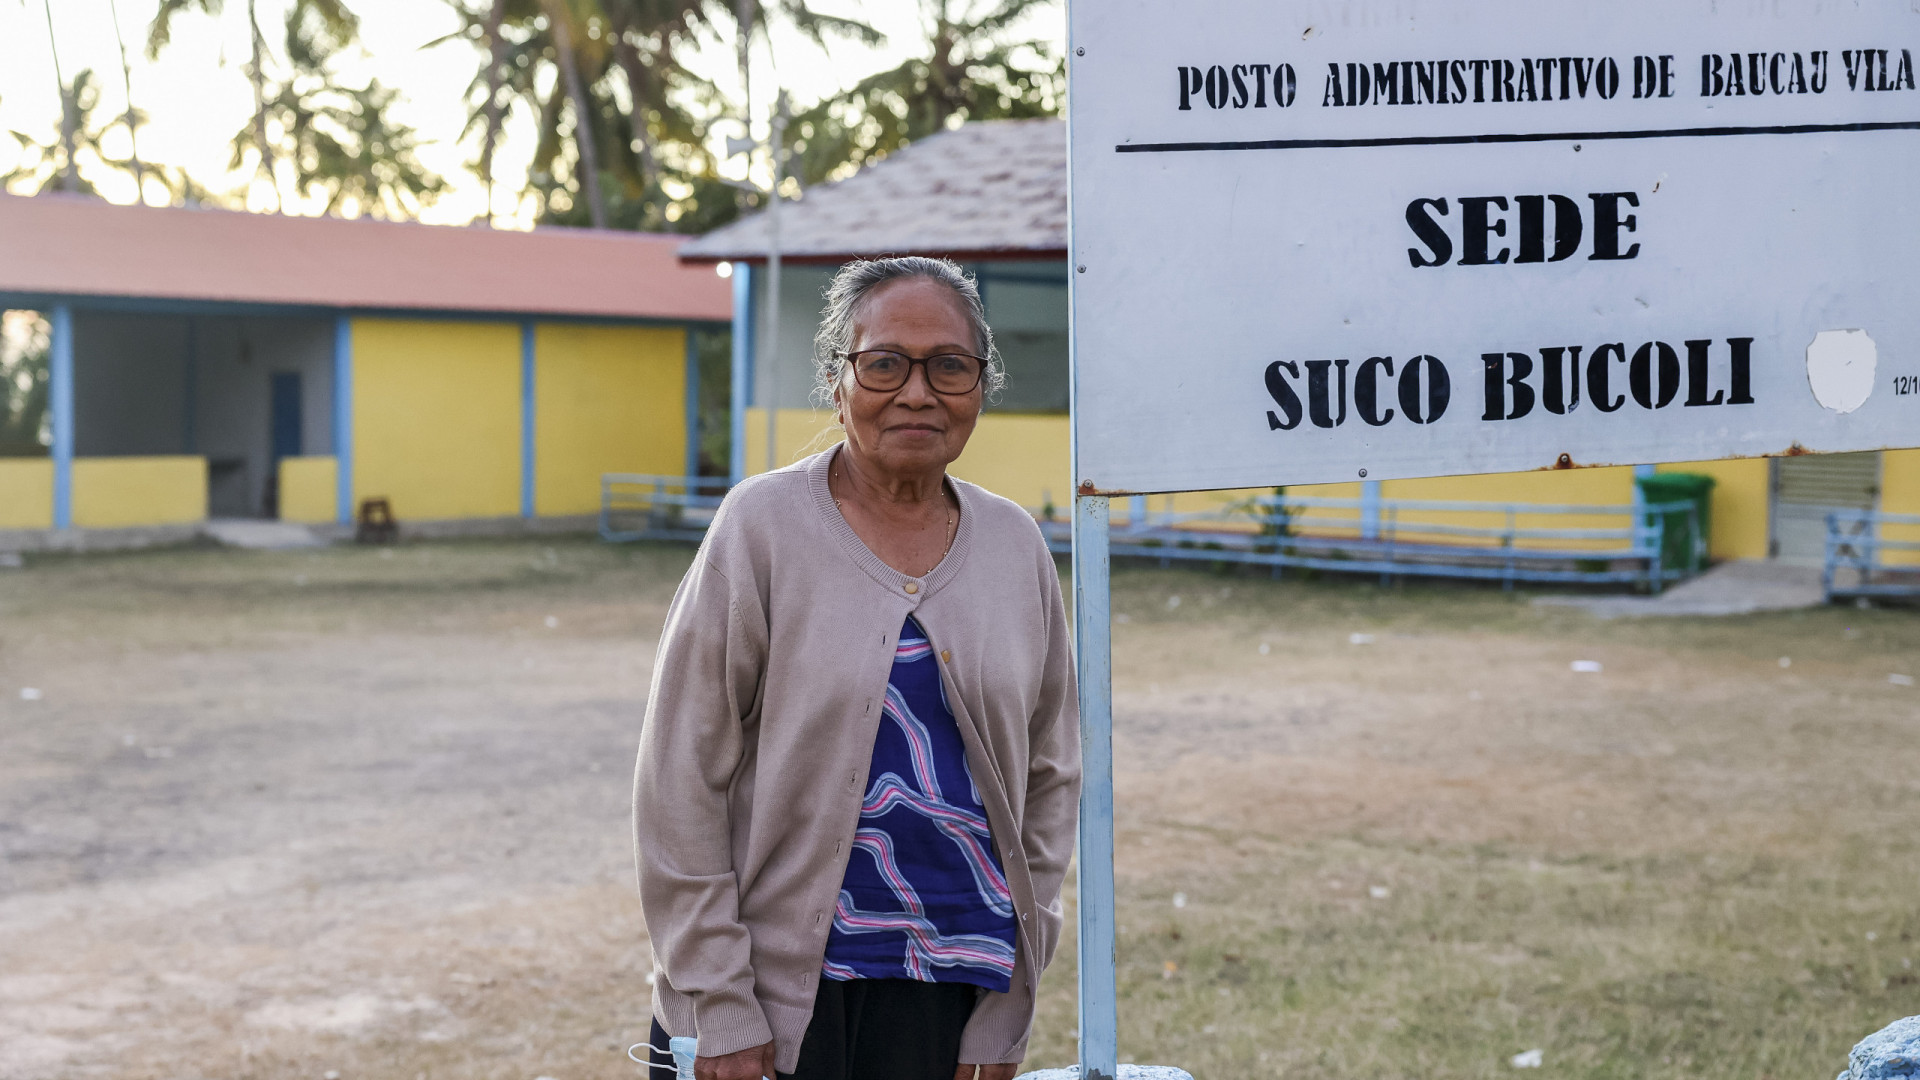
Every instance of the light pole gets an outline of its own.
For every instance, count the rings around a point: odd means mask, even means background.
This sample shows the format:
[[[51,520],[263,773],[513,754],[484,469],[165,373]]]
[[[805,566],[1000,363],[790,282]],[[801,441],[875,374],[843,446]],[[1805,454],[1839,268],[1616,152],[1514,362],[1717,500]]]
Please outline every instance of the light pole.
[[[765,471],[770,472],[778,468],[777,429],[778,406],[781,286],[780,188],[782,182],[785,151],[784,138],[788,118],[789,102],[786,92],[782,90],[778,93],[770,127],[770,149],[773,177],[768,208],[769,248],[767,287],[767,357],[764,387],[766,442]]]
[[[769,146],[773,178],[767,207],[769,238],[764,331],[755,338],[765,340],[764,355],[757,360],[759,396],[765,411],[765,471],[773,471],[778,465],[777,432],[781,256],[779,216],[780,196],[779,191],[784,175],[784,134],[789,120],[790,104],[787,93],[783,90],[778,92],[770,123]],[[748,137],[726,139],[727,157],[750,152],[759,144]],[[758,189],[748,181],[728,181],[729,185],[758,193]]]

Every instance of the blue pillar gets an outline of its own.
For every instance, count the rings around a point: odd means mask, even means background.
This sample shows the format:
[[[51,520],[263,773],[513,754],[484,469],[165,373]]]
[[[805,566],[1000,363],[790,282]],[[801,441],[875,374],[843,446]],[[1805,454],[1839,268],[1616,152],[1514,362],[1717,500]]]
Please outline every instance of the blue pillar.
[[[350,524],[354,521],[353,438],[351,318],[344,313],[335,317],[333,359],[332,439],[336,468],[336,520],[342,524]]]
[[[730,397],[730,451],[729,474],[731,484],[738,484],[746,475],[745,453],[745,430],[746,412],[752,402],[753,344],[753,308],[751,283],[752,269],[748,263],[735,262],[733,273],[733,298]]]
[[[54,472],[52,513],[54,528],[64,530],[72,527],[72,469],[74,453],[74,364],[73,341],[74,332],[72,309],[66,305],[58,305],[52,310],[50,350],[50,421],[52,440],[51,453]]]
[[[1363,539],[1378,539],[1380,522],[1381,482],[1376,480],[1362,481],[1361,504],[1361,530]]]
[[[1644,505],[1645,501],[1640,486],[1637,481],[1642,478],[1650,477],[1656,474],[1656,465],[1647,464],[1634,466],[1634,475],[1635,481],[1631,495],[1631,501],[1636,510]]]
[[[536,482],[535,478],[537,425],[536,418],[537,353],[535,324],[529,320],[521,323],[521,403],[522,413],[521,436],[521,516],[529,520],[535,516]]]
[[[685,476],[692,477],[699,475],[701,440],[699,343],[696,329],[690,326],[685,329],[685,395],[686,433]]]

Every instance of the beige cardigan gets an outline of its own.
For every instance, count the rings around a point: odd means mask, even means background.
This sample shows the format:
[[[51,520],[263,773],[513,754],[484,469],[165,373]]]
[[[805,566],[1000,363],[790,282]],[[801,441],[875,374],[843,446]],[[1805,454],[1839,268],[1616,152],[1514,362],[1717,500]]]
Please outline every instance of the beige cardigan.
[[[898,633],[910,612],[929,636],[1021,922],[1011,990],[984,993],[962,1037],[961,1061],[978,1064],[1018,1062],[1024,1057],[1040,974],[1052,957],[1061,926],[1060,889],[1073,846],[1079,772],[1077,704],[1067,622],[1053,561],[1031,516],[1014,503],[954,479],[961,510],[954,546],[935,570],[917,580],[889,568],[860,541],[828,493],[827,469],[839,447],[746,481],[729,493],[670,607],[655,663],[636,775],[634,813],[639,889],[656,959],[653,1009],[671,1035],[697,1035],[703,1057],[775,1042],[777,1069],[793,1071],[809,1021],[835,903],[851,850]]]

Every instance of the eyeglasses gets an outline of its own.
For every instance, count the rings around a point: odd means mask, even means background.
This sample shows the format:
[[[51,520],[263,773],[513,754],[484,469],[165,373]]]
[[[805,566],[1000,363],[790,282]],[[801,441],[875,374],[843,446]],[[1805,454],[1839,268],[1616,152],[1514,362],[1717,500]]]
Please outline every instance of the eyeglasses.
[[[838,352],[835,356],[846,361],[852,368],[857,383],[864,389],[874,392],[894,392],[907,384],[913,366],[920,365],[924,368],[929,388],[944,395],[962,395],[970,393],[980,384],[988,363],[985,359],[965,353],[944,353],[919,359],[892,350],[864,350],[855,352]]]

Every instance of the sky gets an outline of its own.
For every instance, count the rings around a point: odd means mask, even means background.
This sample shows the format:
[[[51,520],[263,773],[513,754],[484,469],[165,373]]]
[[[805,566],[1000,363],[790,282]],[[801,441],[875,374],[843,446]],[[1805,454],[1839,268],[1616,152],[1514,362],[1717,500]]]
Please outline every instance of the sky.
[[[244,72],[248,49],[244,0],[227,0],[217,19],[193,11],[175,18],[173,42],[157,61],[146,61],[143,47],[158,0],[0,0],[0,131],[21,131],[44,143],[58,136],[59,103],[48,31],[49,6],[62,76],[70,81],[79,70],[92,68],[103,93],[96,117],[119,115],[127,105],[113,14],[125,39],[135,102],[148,116],[138,132],[141,159],[183,167],[204,185],[217,190],[238,189],[248,177],[228,170],[231,138],[252,117],[251,91]],[[476,71],[477,52],[463,41],[421,48],[458,28],[459,20],[443,0],[348,0],[361,20],[361,54],[343,58],[342,79],[355,83],[368,74],[404,93],[395,115],[429,141],[419,157],[452,188],[421,215],[430,224],[467,224],[487,211],[484,185],[464,167],[476,154],[477,139],[456,143],[467,116],[462,94]],[[885,45],[836,44],[829,54],[794,34],[777,33],[771,49],[755,47],[753,79],[756,115],[764,118],[776,74],[799,105],[819,99],[921,50],[920,0],[812,0],[816,11],[864,19],[889,36]],[[530,228],[535,207],[518,201],[532,147],[530,119],[513,116],[496,156],[495,224]],[[691,64],[738,100],[733,42],[709,44]],[[136,201],[132,178],[106,171],[88,176],[112,202]],[[1027,34],[1064,39],[1064,16],[1055,5],[1034,17]],[[257,0],[261,26],[275,43],[288,0]],[[15,166],[15,141],[0,134],[0,174]],[[274,197],[262,185],[249,193],[249,209],[270,210]],[[127,137],[122,125],[106,148],[124,158]],[[316,213],[320,207],[289,202],[287,212]]]

